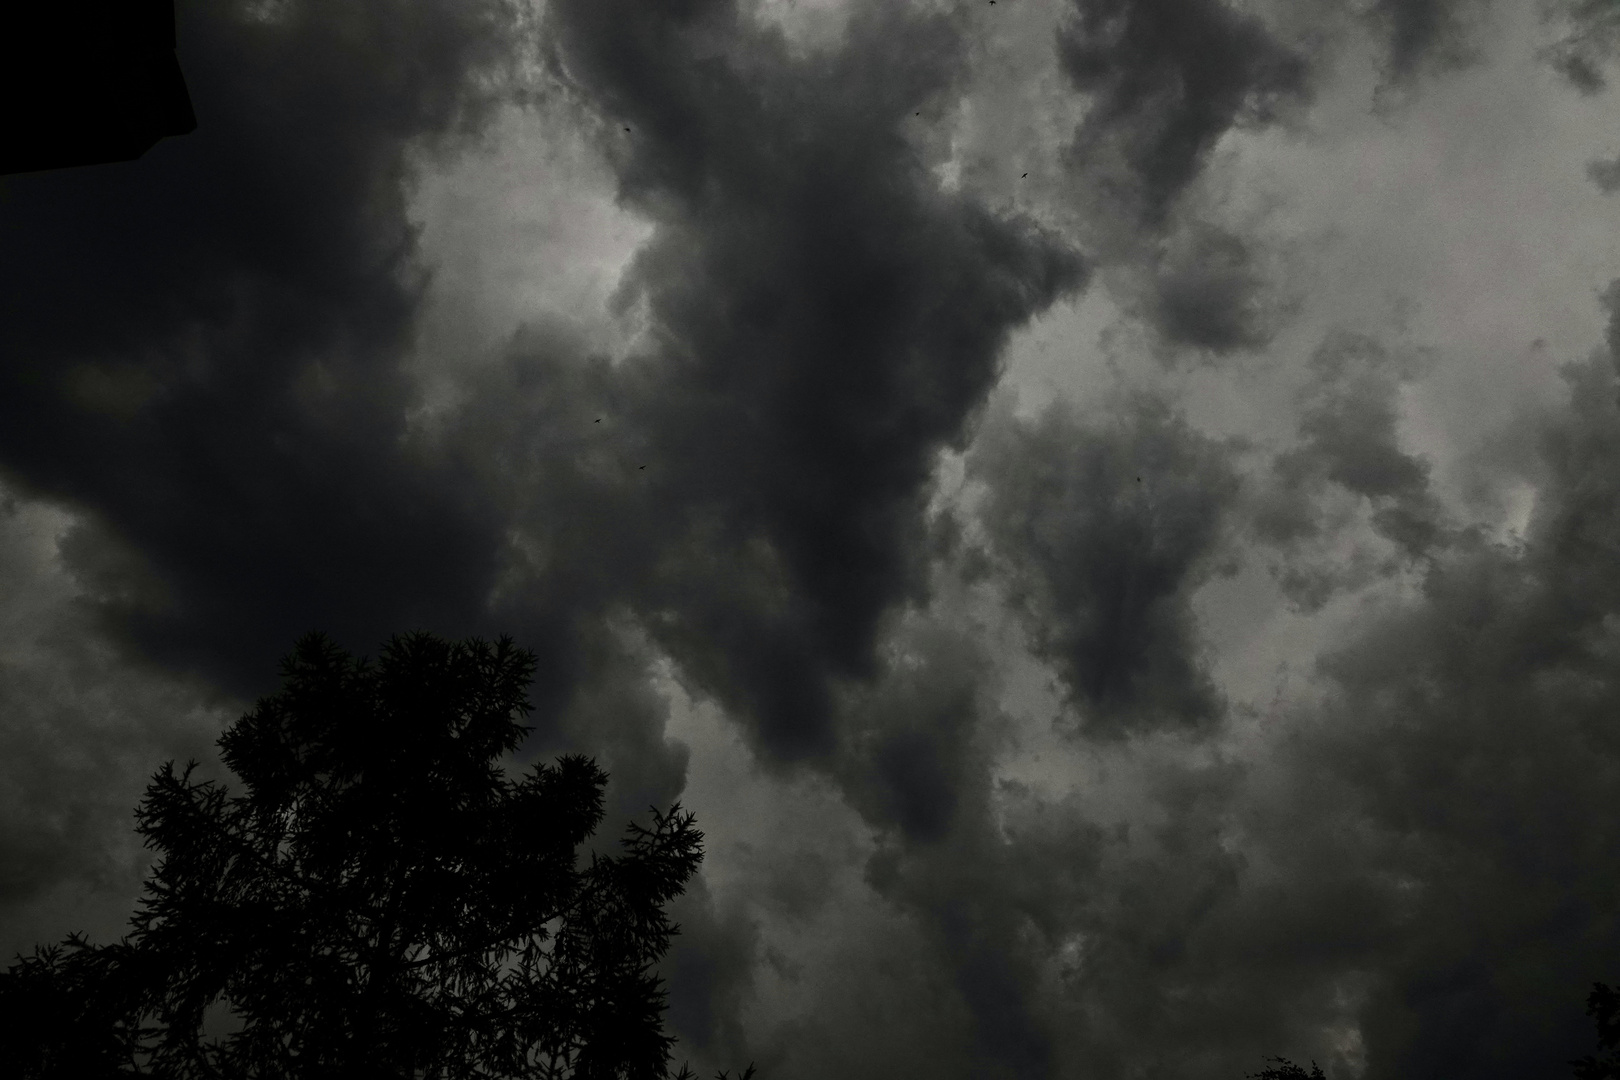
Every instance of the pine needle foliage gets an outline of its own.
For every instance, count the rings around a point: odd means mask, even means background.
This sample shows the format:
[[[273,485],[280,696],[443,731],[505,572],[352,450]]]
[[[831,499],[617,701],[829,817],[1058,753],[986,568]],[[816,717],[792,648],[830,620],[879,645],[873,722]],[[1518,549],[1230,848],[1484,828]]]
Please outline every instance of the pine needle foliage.
[[[584,756],[567,756],[517,774],[502,767],[528,734],[526,691],[537,661],[509,640],[451,642],[421,633],[392,638],[376,662],[355,658],[321,635],[305,636],[282,665],[282,686],[222,735],[222,760],[240,781],[240,792],[194,777],[196,764],[158,769],[137,812],[137,829],[158,856],[125,940],[96,947],[77,937],[18,959],[0,983],[0,1073],[25,1078],[161,1077],[165,1080],[353,1080],[541,1078],[552,1080],[664,1080],[673,1040],[662,1028],[666,991],[653,969],[678,930],[663,913],[701,863],[702,835],[678,804],[626,829],[618,855],[581,858],[578,850],[601,822],[606,775]]]
[[[1588,996],[1586,1011],[1597,1027],[1601,1053],[1570,1061],[1576,1080],[1620,1080],[1620,992],[1604,983],[1596,982]]]

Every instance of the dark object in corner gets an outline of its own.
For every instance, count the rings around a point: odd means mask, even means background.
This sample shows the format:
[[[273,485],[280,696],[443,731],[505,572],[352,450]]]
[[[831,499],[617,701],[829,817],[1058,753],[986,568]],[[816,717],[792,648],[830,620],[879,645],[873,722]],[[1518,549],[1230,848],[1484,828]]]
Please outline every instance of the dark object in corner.
[[[1620,1035],[1620,993],[1606,984],[1599,982],[1594,984],[1587,1001],[1586,1015],[1592,1017],[1598,1029],[1600,1047],[1606,1052],[1601,1058],[1591,1055],[1567,1062],[1573,1067],[1576,1080],[1620,1080]]]
[[[34,0],[0,13],[0,175],[138,159],[164,136],[187,134],[198,126],[176,55],[173,0]]]

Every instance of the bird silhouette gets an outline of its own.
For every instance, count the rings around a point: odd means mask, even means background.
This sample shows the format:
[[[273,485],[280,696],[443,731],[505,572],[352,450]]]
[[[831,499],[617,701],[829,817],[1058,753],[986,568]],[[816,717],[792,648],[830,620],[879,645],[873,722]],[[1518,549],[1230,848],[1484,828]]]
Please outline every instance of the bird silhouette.
[[[600,418],[596,418],[594,422],[596,423],[600,423],[602,419],[602,418],[598,417]]]

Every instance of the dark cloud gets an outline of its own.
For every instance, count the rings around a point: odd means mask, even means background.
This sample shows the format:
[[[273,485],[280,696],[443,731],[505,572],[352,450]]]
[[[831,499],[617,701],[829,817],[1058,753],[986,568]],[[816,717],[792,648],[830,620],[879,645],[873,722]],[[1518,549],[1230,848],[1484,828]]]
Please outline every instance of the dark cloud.
[[[1105,735],[1166,726],[1197,730],[1219,721],[1221,700],[1200,659],[1199,637],[1190,602],[1195,591],[1219,570],[1228,535],[1228,515],[1241,490],[1226,447],[1197,433],[1160,401],[1145,399],[1123,402],[1119,415],[1101,423],[1082,423],[1057,406],[1029,426],[1004,417],[983,430],[968,468],[989,487],[982,515],[994,554],[1003,561],[1014,601],[1025,618],[1037,655],[1053,664],[1078,709],[1087,733]]]
[[[624,363],[624,426],[638,441],[637,512],[661,523],[643,564],[614,568],[625,589],[636,579],[655,636],[706,686],[755,723],[762,748],[786,759],[828,753],[833,747],[826,678],[870,674],[873,634],[883,612],[920,589],[923,492],[937,449],[956,440],[995,378],[997,352],[1011,329],[1084,280],[1078,258],[1027,222],[998,218],[968,198],[941,192],[903,122],[948,94],[964,60],[959,23],[885,3],[859,9],[837,54],[797,58],[783,39],[721,2],[674,6],[563,2],[548,11],[557,70],[608,115],[603,145],[618,170],[621,199],[657,225],[621,283],[623,302],[646,305],[651,348]]]
[[[1072,87],[1087,99],[1087,108],[1065,153],[1088,242],[1125,309],[1151,326],[1172,355],[1188,350],[1217,355],[1262,349],[1296,310],[1262,236],[1221,226],[1220,195],[1198,185],[1212,152],[1228,133],[1302,121],[1318,82],[1345,56],[1350,41],[1370,33],[1385,64],[1375,106],[1388,109],[1397,95],[1410,99],[1421,74],[1466,66],[1476,58],[1475,36],[1491,0],[1378,0],[1370,5],[1244,5],[1216,0],[1072,0],[1072,16],[1058,32],[1058,60]]]
[[[1288,464],[1307,463],[1330,481],[1374,504],[1373,524],[1410,554],[1420,554],[1434,541],[1436,508],[1428,491],[1428,464],[1402,451],[1398,445],[1399,393],[1402,383],[1416,376],[1418,357],[1393,353],[1371,338],[1355,335],[1333,335],[1311,355],[1312,381],[1303,396],[1299,432],[1303,446]]]
[[[1101,262],[1119,268],[1109,282],[1129,311],[1150,323],[1169,347],[1219,354],[1259,348],[1269,341],[1283,313],[1257,242],[1203,219],[1210,209],[1186,201],[1216,145],[1228,131],[1267,125],[1310,99],[1312,76],[1310,49],[1280,39],[1261,19],[1218,0],[1077,0],[1057,39],[1059,65],[1073,87],[1088,99],[1088,107],[1065,152],[1072,187]]]
[[[1309,378],[1298,396],[1298,445],[1275,456],[1254,498],[1251,521],[1258,538],[1289,553],[1279,570],[1279,580],[1293,601],[1307,609],[1317,609],[1338,591],[1363,585],[1427,555],[1454,530],[1430,489],[1429,463],[1400,448],[1399,397],[1402,387],[1420,374],[1426,361],[1420,352],[1388,348],[1369,336],[1338,332],[1329,334],[1309,358]],[[1364,525],[1393,548],[1382,556],[1358,547],[1347,561],[1338,544],[1346,533]],[[1335,492],[1350,498],[1350,506],[1333,497]]]
[[[553,70],[601,115],[601,147],[618,174],[620,200],[655,226],[622,278],[619,304],[645,313],[645,343],[622,361],[594,355],[561,324],[536,323],[514,340],[502,361],[471,380],[469,401],[446,426],[443,443],[472,488],[499,492],[500,513],[515,526],[497,581],[496,609],[533,640],[578,641],[590,613],[627,612],[671,656],[694,695],[716,697],[741,721],[767,766],[811,758],[833,772],[869,819],[915,843],[937,841],[977,816],[961,792],[984,767],[967,759],[978,693],[970,664],[945,684],[884,678],[888,663],[874,651],[886,613],[927,590],[927,484],[939,449],[958,442],[996,377],[998,352],[1011,330],[1085,279],[1080,261],[1052,236],[938,188],[926,150],[908,140],[906,121],[947,101],[965,60],[959,23],[884,3],[853,14],[841,52],[804,57],[728,4],[555,3],[548,13]],[[717,1055],[736,1045],[735,1012],[755,946],[707,916],[705,932],[675,948],[672,1021],[686,1043]],[[986,1015],[982,1054],[1005,1057],[1002,1029]],[[810,917],[810,895],[772,901],[779,916]],[[983,994],[984,980],[949,962],[946,981]]]
[[[680,1048],[708,1069],[757,1057],[775,1075],[1238,1077],[1273,1052],[1322,1061],[1332,1076],[1513,1075],[1546,1070],[1586,1050],[1580,996],[1619,943],[1610,843],[1614,829],[1620,427],[1612,356],[1571,368],[1571,405],[1536,428],[1537,507],[1523,545],[1497,546],[1442,514],[1425,460],[1401,445],[1400,402],[1421,358],[1362,336],[1332,335],[1309,359],[1292,442],[1266,454],[1207,436],[1160,399],[1116,397],[1095,413],[981,414],[1008,336],[1087,277],[1065,241],[937,181],[938,147],[916,132],[958,105],[974,21],[894,3],[856,5],[838,43],[806,51],[728,0],[551,0],[543,33],[547,66],[613,172],[621,206],[651,230],[621,281],[619,308],[646,331],[626,356],[601,355],[568,316],[535,317],[497,352],[453,366],[461,397],[423,428],[406,364],[426,287],[405,213],[414,153],[455,148],[514,88],[504,68],[532,41],[515,9],[372,0],[338,9],[293,3],[184,7],[180,47],[201,127],[131,165],[11,181],[0,209],[0,467],[27,492],[67,507],[45,547],[0,528],[4,608],[48,578],[54,637],[6,624],[0,646],[0,906],[19,946],[62,894],[125,888],[127,811],[147,769],[211,736],[220,690],[259,692],[295,633],[318,624],[363,651],[396,629],[509,630],[544,659],[532,756],[586,748],[610,769],[616,819],[683,795],[688,749],[668,739],[658,664],[742,727],[770,786],[809,764],[874,835],[858,911],[844,876],[870,850],[805,813],[781,846],[726,854],[748,889],[698,883],[674,910],[684,929],[665,965]],[[1218,353],[1263,347],[1280,325],[1263,242],[1186,200],[1222,134],[1307,100],[1313,54],[1234,3],[1080,0],[1059,44],[1069,86],[1093,99],[1068,158],[1107,260],[1129,265],[1130,308],[1172,345]],[[1193,599],[1237,564],[1241,540],[1258,540],[1302,605],[1399,575],[1413,587],[1351,618],[1303,690],[1256,719],[1216,687]],[[1470,5],[1381,3],[1371,8],[1396,76],[1455,53]],[[964,449],[978,509],[929,520],[930,482],[944,448]],[[1012,718],[1008,664],[1056,675],[1050,714]],[[784,932],[851,932],[821,969],[778,948]],[[951,603],[1000,621],[1005,599],[1026,641],[1000,641]],[[784,1000],[800,1010],[774,1030],[759,1017]]]
[[[1401,882],[1393,932],[1367,960],[1378,975],[1361,1015],[1370,1078],[1446,1073],[1504,1077],[1549,1071],[1590,1042],[1589,1029],[1574,1005],[1618,945],[1612,862],[1604,839],[1615,829],[1612,786],[1620,772],[1620,748],[1610,721],[1616,706],[1614,611],[1619,595],[1611,555],[1620,453],[1612,371],[1598,361],[1571,369],[1572,409],[1543,427],[1543,456],[1550,469],[1522,551],[1461,539],[1428,571],[1421,596],[1360,627],[1353,642],[1322,661],[1326,697],[1296,766],[1322,779],[1318,797],[1353,808],[1371,845],[1345,864],[1349,872]]]
[[[665,808],[680,798],[686,779],[689,748],[663,737],[668,711],[667,697],[655,689],[648,651],[638,635],[607,623],[588,623],[580,630],[577,665],[586,675],[554,723],[554,730],[545,732],[526,749],[529,755],[549,757],[586,745],[610,778],[604,821],[644,820],[650,807]],[[614,852],[618,837],[607,832],[593,839],[606,854]]]
[[[1587,177],[1605,194],[1613,194],[1620,191],[1620,157],[1613,159],[1596,159],[1589,162],[1586,167]]]
[[[753,968],[758,948],[758,929],[736,910],[718,911],[702,875],[695,877],[685,893],[670,906],[670,916],[680,929],[661,967],[669,992],[668,1024],[680,1035],[676,1054],[701,1075],[712,1075],[719,1068],[731,1069],[752,1056],[739,1018],[753,984]]]
[[[54,561],[54,541],[66,517],[49,506],[8,497],[0,521],[0,669],[0,956],[5,960],[58,933],[59,920],[70,913],[83,929],[106,937],[120,930],[146,864],[129,816],[152,770],[166,757],[207,759],[222,716],[221,702],[206,689],[162,672],[125,665],[98,635],[75,600],[76,586]],[[110,900],[118,914],[107,921],[99,908]]]
[[[1307,94],[1309,70],[1306,57],[1274,37],[1260,20],[1219,0],[1075,0],[1073,20],[1060,31],[1058,45],[1061,65],[1076,89],[1094,99],[1070,150],[1075,167],[1088,175],[1126,213],[1151,226],[1161,224],[1182,191],[1193,181],[1211,148],[1232,126],[1269,122],[1284,102]]]
[[[622,818],[679,796],[685,756],[661,740],[663,705],[647,697],[644,668],[603,629],[601,604],[538,610],[522,621],[487,607],[508,586],[510,487],[406,423],[418,395],[407,364],[427,283],[407,210],[417,162],[470,145],[498,105],[524,88],[517,67],[533,42],[522,4],[371,0],[340,7],[290,2],[181,4],[178,46],[200,123],[196,133],[161,144],[137,162],[8,179],[0,219],[0,470],[24,492],[65,507],[66,534],[50,547],[78,591],[62,601],[94,612],[32,665],[5,671],[5,733],[17,764],[8,918],[58,883],[82,880],[117,851],[145,777],[167,757],[211,757],[208,734],[183,743],[173,733],[198,693],[250,698],[273,684],[276,660],[302,631],[323,628],[357,652],[372,652],[389,634],[420,627],[448,635],[512,630],[543,653],[536,751],[596,751],[614,772],[609,805]],[[102,723],[117,735],[79,761],[57,742],[94,741]],[[198,674],[204,685],[170,690],[143,669]],[[33,920],[42,941],[76,927]],[[59,822],[60,858],[36,817]]]
[[[373,0],[338,8],[293,1],[180,4],[179,49],[199,120],[198,131],[155,147],[141,161],[11,178],[0,211],[0,467],[26,488],[82,508],[88,530],[73,547],[73,560],[93,575],[103,540],[123,547],[156,589],[100,598],[115,633],[149,656],[205,673],[243,694],[261,690],[274,657],[300,632],[319,625],[360,649],[410,625],[465,632],[487,585],[493,546],[478,509],[402,445],[410,387],[399,366],[423,283],[412,262],[413,233],[404,216],[410,152],[474,132],[496,99],[511,61],[518,10],[496,0],[471,4]]]
[[[1258,350],[1269,344],[1295,306],[1282,292],[1260,241],[1243,237],[1230,230],[1194,220],[1183,223],[1161,243],[1151,270],[1140,288],[1146,299],[1139,302],[1140,313],[1167,344],[1220,354]]]
[[[1242,763],[1141,745],[1128,823],[1110,829],[1086,783],[1055,800],[1014,781],[992,781],[988,765],[960,772],[950,831],[919,843],[899,832],[871,863],[872,883],[930,926],[938,960],[995,994],[995,1008],[962,991],[1002,1055],[993,1060],[1029,1075],[1086,1072],[1214,1077],[1240,1075],[1270,1052],[1320,1060],[1331,1076],[1475,1075],[1498,1078],[1553,1072],[1592,1041],[1578,1003],[1620,942],[1608,838],[1615,830],[1612,788],[1620,774],[1614,616],[1620,593],[1612,557],[1620,466],[1620,418],[1607,356],[1572,368],[1569,410],[1543,419],[1539,450],[1547,471],[1526,543],[1510,548],[1458,530],[1437,542],[1416,591],[1363,619],[1321,660],[1312,689],[1272,714],[1265,747]],[[950,760],[993,760],[991,713],[982,702],[977,725],[936,724],[937,738],[977,747]],[[1370,472],[1363,488],[1398,488],[1397,471]],[[936,673],[968,666],[942,653]]]
[[[997,745],[992,706],[953,681],[976,665],[947,649],[894,679],[930,689],[895,696],[921,705],[918,715],[889,704],[873,711],[913,740],[918,763],[948,762],[955,789],[911,775],[890,781],[897,792],[932,792],[927,828],[908,825],[898,797],[868,813],[896,829],[870,866],[871,882],[929,926],[938,959],[958,975],[988,1059],[980,1071],[1043,1075],[1074,1070],[1218,1077],[1239,1074],[1269,1052],[1316,1058],[1335,1076],[1523,1075],[1576,1055],[1591,1037],[1576,1005],[1620,933],[1603,846],[1614,811],[1604,793],[1620,773],[1620,745],[1601,718],[1613,712],[1614,605],[1620,598],[1610,560],[1620,456],[1613,373],[1603,356],[1571,369],[1571,411],[1544,421],[1539,451],[1548,471],[1525,546],[1498,546],[1467,530],[1437,528],[1422,535],[1421,591],[1359,623],[1347,643],[1324,656],[1313,692],[1277,713],[1268,749],[1248,764],[1150,759],[1136,806],[1154,810],[1115,830],[1104,828],[1084,787],[1064,800],[1039,797],[1019,783],[990,780]],[[1318,350],[1303,401],[1300,456],[1328,487],[1435,515],[1425,467],[1396,447],[1394,396],[1422,359],[1341,334]],[[1125,486],[1086,460],[1154,439],[1116,434],[1111,442],[1056,412],[1029,427],[987,425],[975,453],[1018,461],[1016,468],[977,467],[990,487],[980,515],[991,535],[1037,537],[1043,567],[1127,566],[1130,555],[1063,543],[1098,531],[1096,506]],[[1230,457],[1182,429],[1178,441],[1217,474],[1187,488],[1220,490]],[[1161,439],[1176,427],[1149,409],[1134,422]],[[1073,604],[1049,608],[1031,623],[1051,634]],[[1232,494],[1201,518],[1232,512]],[[1173,655],[1186,646],[1172,637],[1157,644]],[[1394,543],[1416,542],[1383,522]]]
[[[892,645],[896,653],[884,678],[843,707],[847,761],[845,787],[853,804],[869,821],[896,830],[910,844],[926,844],[950,835],[961,824],[961,815],[973,813],[971,789],[982,784],[984,754],[979,731],[984,689],[990,678],[984,656],[967,641],[940,626],[926,624],[909,632]]]
[[[881,615],[923,587],[924,489],[938,449],[957,440],[996,377],[998,351],[1013,328],[1085,279],[1080,260],[1054,237],[939,188],[902,122],[947,100],[965,57],[960,22],[887,4],[862,10],[836,55],[804,58],[729,4],[552,3],[543,32],[551,68],[594,116],[624,204],[656,229],[624,277],[622,303],[646,311],[648,348],[622,362],[592,355],[562,323],[535,323],[468,383],[469,400],[425,434],[406,425],[418,392],[404,369],[425,285],[405,212],[414,152],[459,146],[515,87],[506,73],[524,43],[516,8],[379,1],[341,11],[306,5],[208,5],[181,10],[181,51],[200,129],[134,165],[14,180],[4,210],[5,469],[29,490],[69,501],[80,523],[61,550],[115,638],[145,656],[248,693],[263,689],[268,665],[298,632],[317,625],[360,651],[409,626],[451,634],[508,628],[543,657],[535,754],[583,744],[614,770],[613,803],[628,812],[679,793],[685,758],[658,735],[664,715],[624,626],[642,622],[693,682],[755,721],[758,745],[779,760],[833,752],[832,680],[874,674],[873,643]],[[697,1046],[722,1044],[743,961],[701,978],[692,952],[677,955],[677,1024]],[[949,777],[914,768],[900,738],[879,775],[917,828]]]
[[[955,783],[947,824],[920,832],[892,812],[873,815],[889,827],[867,866],[867,879],[882,896],[913,916],[924,931],[913,962],[921,971],[946,970],[973,1022],[971,1052],[930,1068],[945,1075],[1035,1077],[1159,1070],[1170,1075],[1240,1075],[1266,1042],[1293,1044],[1284,1018],[1295,997],[1316,993],[1308,979],[1277,978],[1275,991],[1261,989],[1272,971],[1257,972],[1252,939],[1238,941],[1229,924],[1244,907],[1244,859],[1222,847],[1242,770],[1161,764],[1144,795],[1161,814],[1138,830],[1102,827],[1084,792],[1056,799],[1039,795],[1020,782],[995,778],[996,762],[1006,750],[1006,721],[992,703],[994,680],[967,674],[984,665],[965,637],[937,628],[910,639],[909,666],[892,672],[893,688],[872,694],[872,723],[882,729],[925,733],[931,759],[948,761]],[[930,689],[913,697],[897,691],[913,683]],[[952,699],[949,718],[938,716],[938,701]]]
[[[48,658],[0,664],[0,714],[5,721],[0,750],[7,765],[0,780],[0,917],[5,923],[0,943],[7,961],[19,951],[30,951],[42,930],[51,937],[65,908],[81,915],[87,908],[97,924],[84,929],[103,934],[120,930],[118,923],[102,924],[95,902],[108,898],[123,906],[135,895],[146,863],[131,831],[130,814],[155,763],[172,757],[208,757],[214,717],[199,704],[195,689],[150,675],[144,678],[119,671],[116,661],[91,643],[57,649]]]
[[[1620,278],[1612,280],[1600,296],[1600,302],[1609,315],[1605,338],[1609,354],[1613,362],[1620,368]]]
[[[1028,905],[1042,894],[1042,880],[1008,861],[1016,855],[997,839],[991,799],[991,765],[1000,744],[984,654],[959,631],[922,621],[898,635],[899,654],[886,678],[851,704],[850,714],[857,729],[846,784],[855,805],[884,829],[885,840],[868,862],[867,879],[879,893],[922,921],[924,961],[946,970],[974,1025],[969,1061],[951,1061],[945,1068],[961,1076],[1047,1077],[1055,1066],[1051,1034],[1038,1008],[1038,944],[1027,937]]]
[[[1599,93],[1608,86],[1607,69],[1620,51],[1620,16],[1608,0],[1556,0],[1543,8],[1543,18],[1563,29],[1562,35],[1546,52],[1547,60],[1577,89],[1587,95]]]
[[[1404,83],[1425,72],[1459,68],[1474,62],[1478,57],[1473,35],[1478,19],[1489,10],[1491,0],[1377,0],[1365,10],[1364,17],[1381,39],[1386,59],[1386,77],[1394,83]]]

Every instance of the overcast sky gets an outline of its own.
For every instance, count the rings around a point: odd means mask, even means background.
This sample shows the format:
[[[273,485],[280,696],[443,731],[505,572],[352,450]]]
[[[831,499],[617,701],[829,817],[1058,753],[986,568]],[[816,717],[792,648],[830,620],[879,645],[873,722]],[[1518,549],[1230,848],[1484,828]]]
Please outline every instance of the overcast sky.
[[[1333,1080],[1554,1077],[1595,1044],[1582,1004],[1593,980],[1620,981],[1620,377],[1620,14],[1595,0],[180,0],[177,41],[200,127],[130,163],[8,178],[0,186],[0,939],[6,956],[80,928],[103,942],[121,933],[145,870],[131,811],[161,761],[197,756],[276,679],[278,658],[309,628],[367,654],[398,630],[512,636],[541,656],[530,758],[589,751],[612,775],[608,828],[677,798],[697,814],[709,855],[676,913],[684,931],[667,962],[678,1055],[705,1069],[757,1061],[762,1078],[1239,1078],[1275,1054],[1318,1061]]]

